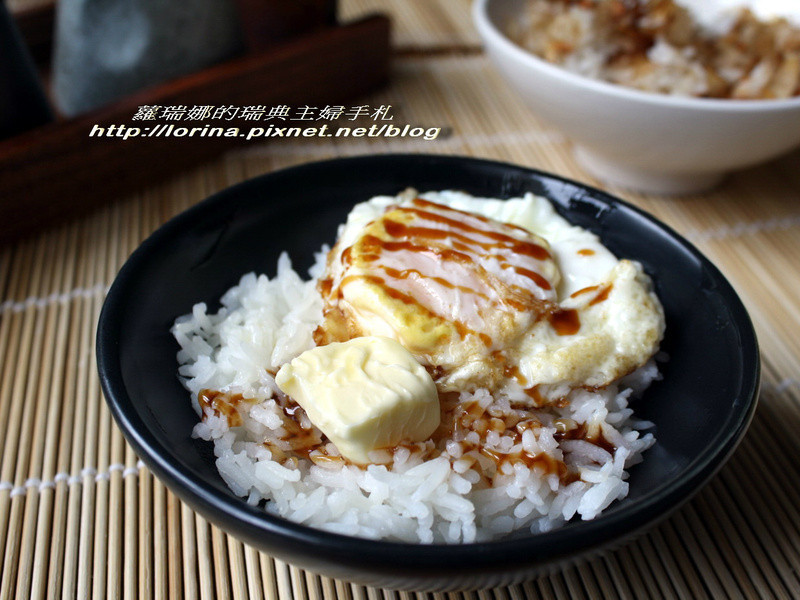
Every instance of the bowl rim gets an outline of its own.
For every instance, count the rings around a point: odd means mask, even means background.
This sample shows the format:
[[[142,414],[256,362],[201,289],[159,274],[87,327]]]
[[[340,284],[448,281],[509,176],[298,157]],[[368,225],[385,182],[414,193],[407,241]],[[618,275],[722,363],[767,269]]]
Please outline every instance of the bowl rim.
[[[682,505],[722,466],[739,443],[755,412],[760,384],[760,361],[755,330],[742,302],[723,274],[689,242],[662,222],[637,207],[586,184],[540,170],[504,162],[464,156],[413,154],[374,154],[315,161],[263,174],[222,190],[168,220],[143,241],[122,266],[108,292],[98,322],[96,338],[96,359],[102,390],[117,424],[142,461],[175,493],[210,521],[224,528],[244,531],[243,527],[257,535],[280,540],[296,550],[298,544],[317,547],[322,557],[336,556],[339,565],[353,560],[370,570],[409,573],[424,577],[438,577],[444,572],[459,573],[465,570],[491,572],[534,565],[533,556],[541,563],[549,563],[602,547],[650,526]],[[350,169],[357,162],[364,173],[363,162],[397,160],[416,161],[445,168],[455,163],[471,168],[499,167],[587,191],[587,197],[609,206],[619,205],[664,231],[693,256],[733,300],[734,321],[741,325],[742,355],[754,362],[744,361],[742,393],[734,399],[744,403],[737,411],[731,410],[727,423],[705,450],[683,469],[682,475],[651,490],[622,509],[606,511],[593,520],[571,522],[552,531],[520,537],[459,544],[422,544],[360,538],[316,529],[267,512],[196,477],[187,466],[169,459],[170,453],[143,422],[131,397],[127,394],[118,353],[122,303],[135,276],[157,248],[169,245],[171,239],[210,209],[276,177],[296,177],[298,181],[314,181],[308,171],[333,166]],[[596,535],[607,530],[619,532],[603,540]]]
[[[509,1],[507,0],[473,0],[472,9],[472,18],[485,45],[494,45],[531,69],[538,70],[552,77],[561,79],[570,84],[616,99],[650,104],[656,107],[704,111],[729,111],[733,113],[782,112],[800,110],[800,96],[783,99],[733,99],[680,96],[645,91],[575,73],[547,61],[527,50],[510,39],[489,16],[489,5]]]

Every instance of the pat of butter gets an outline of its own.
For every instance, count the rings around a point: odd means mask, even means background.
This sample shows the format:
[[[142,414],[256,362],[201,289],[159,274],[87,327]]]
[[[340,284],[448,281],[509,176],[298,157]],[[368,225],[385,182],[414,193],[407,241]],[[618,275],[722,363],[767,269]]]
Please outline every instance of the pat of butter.
[[[369,451],[394,446],[402,442],[425,441],[440,423],[440,408],[436,387],[430,375],[405,347],[392,339],[378,336],[369,336],[312,348],[281,367],[276,376],[277,386],[297,402],[306,412],[309,418],[334,444],[342,455],[354,463],[369,463]]]

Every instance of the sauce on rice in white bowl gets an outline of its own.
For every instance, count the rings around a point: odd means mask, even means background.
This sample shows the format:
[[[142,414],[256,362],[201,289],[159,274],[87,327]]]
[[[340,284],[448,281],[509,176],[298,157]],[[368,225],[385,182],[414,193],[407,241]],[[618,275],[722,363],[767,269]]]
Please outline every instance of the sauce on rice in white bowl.
[[[547,531],[573,518],[591,519],[627,493],[626,470],[655,440],[634,417],[627,403],[659,375],[653,359],[664,330],[663,311],[638,263],[617,260],[593,234],[573,226],[557,215],[547,200],[533,196],[505,201],[473,198],[457,192],[405,193],[397,197],[378,197],[354,207],[332,251],[322,248],[306,282],[293,270],[286,254],[280,258],[276,278],[249,274],[223,296],[219,313],[209,315],[203,303],[176,321],[173,332],[180,345],[180,374],[202,419],[193,434],[213,442],[220,474],[237,495],[291,520],[337,533],[412,542],[470,542],[497,538],[516,530]],[[369,464],[357,464],[344,458],[295,401],[283,393],[274,380],[280,368],[316,345],[364,335],[385,335],[399,340],[431,374],[439,391],[441,422],[429,439],[369,451]],[[417,263],[402,277],[397,266],[368,256],[360,271],[348,271],[342,257],[376,222],[383,259],[401,260],[412,239],[416,248],[427,238],[428,251],[442,259],[427,272]],[[465,286],[447,266],[447,250],[469,255],[469,248],[489,262],[475,272],[483,276]],[[448,329],[426,346],[397,323],[422,323],[424,329],[446,324],[447,319],[462,326]],[[342,288],[348,281],[377,279],[363,268],[372,261],[382,274],[378,289]],[[384,313],[381,319],[358,319],[367,293]],[[393,226],[399,211],[439,223],[405,222],[406,229]],[[540,255],[539,273],[522,263],[526,249]],[[407,283],[400,305],[390,299],[401,281]],[[435,298],[455,289],[465,292],[437,304]],[[504,290],[481,310],[478,300]],[[480,282],[489,284],[479,297],[473,293]],[[497,281],[506,271],[516,274],[505,281]],[[390,227],[380,221],[391,214]]]

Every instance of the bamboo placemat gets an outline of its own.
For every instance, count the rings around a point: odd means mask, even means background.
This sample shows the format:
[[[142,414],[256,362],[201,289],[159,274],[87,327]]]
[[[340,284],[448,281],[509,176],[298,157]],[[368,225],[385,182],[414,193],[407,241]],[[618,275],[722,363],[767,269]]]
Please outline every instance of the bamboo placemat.
[[[506,88],[483,55],[470,49],[477,42],[466,15],[468,1],[405,2],[354,0],[342,4],[347,15],[372,7],[396,7],[396,42],[406,48],[395,61],[391,86],[363,102],[391,105],[396,123],[447,127],[450,134],[435,140],[281,140],[232,152],[219,160],[139,194],[115,200],[90,215],[0,249],[0,423],[0,556],[0,597],[124,598],[409,599],[426,595],[365,588],[299,571],[239,543],[198,517],[160,484],[138,461],[113,422],[100,393],[94,358],[94,331],[104,294],[125,259],[149,233],[170,217],[224,187],[262,173],[311,160],[378,152],[426,152],[487,157],[539,168],[596,185],[573,161],[567,140],[542,126]],[[620,550],[520,586],[459,594],[435,594],[433,598],[518,598],[800,597],[800,367],[800,152],[732,176],[713,193],[678,199],[663,199],[609,190],[656,215],[687,237],[712,259],[739,291],[756,325],[764,359],[764,386],[752,427],[732,459],[703,491],[669,519]]]

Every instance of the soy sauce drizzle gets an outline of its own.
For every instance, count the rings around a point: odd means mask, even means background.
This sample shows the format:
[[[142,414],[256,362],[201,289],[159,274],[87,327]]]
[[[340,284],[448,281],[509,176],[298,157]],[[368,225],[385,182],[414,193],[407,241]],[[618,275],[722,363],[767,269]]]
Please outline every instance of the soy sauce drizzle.
[[[519,239],[501,232],[492,231],[469,225],[466,220],[472,220],[490,224],[491,220],[485,217],[419,198],[415,198],[413,203],[420,206],[442,211],[454,212],[468,219],[451,219],[439,213],[411,208],[402,209],[434,222],[446,224],[472,233],[476,233],[505,244],[509,244],[516,248],[515,244],[522,243],[531,246],[527,251],[527,255],[543,260],[551,257],[547,249],[537,244]],[[504,226],[517,231],[526,235],[530,235],[530,231],[512,223],[503,223]]]
[[[548,314],[548,320],[558,336],[574,335],[580,330],[581,324],[579,315],[577,310],[573,309],[559,309],[553,311]]]
[[[584,440],[605,450],[613,455],[617,448],[614,444],[609,441],[599,430],[591,433],[589,431],[584,423],[575,423],[573,427],[567,428],[557,431],[554,435],[555,439],[560,442],[563,440]]]
[[[198,395],[198,402],[204,415],[209,408],[218,416],[226,418],[229,427],[237,427],[242,426],[243,422],[238,407],[242,402],[253,402],[244,398],[243,394],[230,394],[218,391],[207,389],[202,389]]]
[[[512,269],[518,274],[531,280],[540,288],[547,291],[553,288],[547,279],[535,271],[511,264],[499,254],[495,256],[492,252],[504,249],[516,254],[530,256],[542,260],[550,257],[548,250],[541,245],[495,230],[478,226],[428,210],[408,207],[403,208],[389,207],[387,214],[401,213],[395,218],[384,218],[381,225],[391,239],[387,240],[373,234],[364,235],[358,242],[359,258],[366,263],[378,262],[385,253],[404,252],[434,254],[439,261],[457,263],[477,272],[479,278],[487,281],[495,279],[474,261],[474,255],[495,257],[503,269]],[[544,302],[535,297],[529,290],[512,285],[500,284],[508,292],[495,299],[482,291],[453,283],[442,277],[428,275],[416,269],[400,269],[378,264],[376,270],[382,270],[386,278],[373,274],[360,273],[347,275],[339,282],[337,291],[332,289],[332,284],[324,280],[320,285],[321,294],[338,302],[342,299],[344,286],[356,279],[378,286],[388,297],[419,309],[429,318],[445,318],[421,305],[412,294],[398,290],[391,282],[408,279],[419,281],[427,279],[446,288],[473,295],[495,307],[504,305],[519,311],[531,311],[539,315],[544,307]],[[488,348],[494,343],[489,335],[474,330],[457,320],[452,320],[453,325],[462,340],[473,334]],[[397,220],[404,213],[432,223],[448,225],[451,229],[438,229],[434,227],[408,225]],[[416,205],[465,215],[471,222],[489,223],[489,219],[481,218],[421,200]],[[345,266],[352,264],[355,249],[351,246],[342,250],[340,259]],[[483,239],[478,239],[468,234],[476,234]],[[515,228],[527,234],[527,230]],[[443,245],[444,240],[451,245]]]
[[[428,276],[416,269],[396,269],[382,265],[378,266],[385,272],[387,276],[393,279],[402,280],[410,278],[417,279],[429,279],[446,288],[453,289],[466,293],[475,295],[485,300],[489,300],[488,296],[469,287],[457,285],[444,278],[436,276]]]
[[[590,286],[582,288],[572,293],[570,296],[572,298],[598,290],[599,285],[593,285],[595,286]]]
[[[520,445],[524,431],[542,427],[541,421],[529,409],[517,408],[507,412],[498,412],[491,407],[485,408],[476,401],[460,402],[458,392],[440,394],[442,410],[441,424],[428,443],[402,444],[386,449],[391,454],[402,446],[413,452],[421,452],[423,461],[440,455],[447,440],[457,440],[462,449],[461,459],[473,460],[473,467],[480,473],[485,484],[491,487],[494,477],[503,472],[503,465],[520,463],[546,476],[555,474],[564,486],[580,479],[578,473],[570,470],[566,463],[545,453],[531,454],[521,449],[507,454],[487,444],[486,437],[489,431],[512,437],[514,446]],[[291,397],[279,396],[274,399],[280,409],[282,433],[275,441],[266,440],[262,443],[273,453],[273,459],[296,464],[298,459],[306,459],[322,466],[333,466],[350,463],[345,458],[327,451],[328,438],[313,425],[309,425],[303,409]],[[255,402],[241,395],[205,389],[197,396],[202,408],[212,408],[216,414],[227,416],[230,428],[243,425],[238,408],[243,402]],[[585,424],[560,423],[569,419],[556,420],[555,440],[584,440],[613,453],[617,448],[599,432],[590,433]],[[478,443],[464,439],[469,432],[477,432],[481,439]]]
[[[324,280],[319,284],[320,292],[336,304],[343,299],[343,289],[348,283],[359,280],[379,287],[387,297],[418,309],[428,318],[439,319],[447,318],[422,305],[412,293],[399,290],[392,282],[406,280],[421,282],[428,280],[447,289],[453,289],[481,300],[493,310],[512,309],[521,312],[530,312],[538,316],[550,308],[548,302],[537,297],[531,290],[499,280],[476,261],[475,256],[496,260],[498,265],[532,281],[537,287],[546,292],[553,288],[544,276],[532,269],[509,263],[507,255],[521,255],[543,260],[550,259],[550,252],[540,244],[488,227],[477,225],[493,223],[489,219],[416,198],[413,207],[389,206],[380,225],[390,239],[374,234],[363,235],[356,243],[360,260],[365,264],[378,263],[388,253],[422,253],[432,255],[441,263],[452,262],[475,272],[477,279],[488,283],[486,291],[459,284],[439,276],[426,274],[417,269],[405,269],[376,264],[372,273],[345,274],[334,290],[332,281]],[[450,320],[462,340],[473,334],[489,349],[494,343],[489,335],[476,331],[457,320]],[[353,264],[355,246],[349,246],[340,253],[340,260],[345,268]],[[526,229],[506,224],[499,224],[509,230],[531,235]],[[422,225],[402,222],[408,215],[418,220]],[[457,219],[442,213],[448,212],[463,216]],[[427,225],[447,225],[447,229]],[[383,272],[384,276],[377,275],[374,271]],[[326,314],[330,313],[330,307],[326,307]]]
[[[606,283],[608,284],[590,286],[580,289],[572,293],[569,297],[574,298],[587,293],[596,292],[595,297],[589,302],[589,306],[595,305],[608,299],[610,293],[613,288],[613,283]]]
[[[590,307],[591,306],[598,304],[608,299],[608,297],[614,285],[609,283],[603,286],[595,297],[589,303]]]

